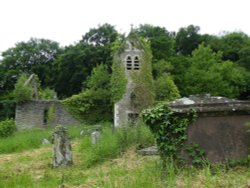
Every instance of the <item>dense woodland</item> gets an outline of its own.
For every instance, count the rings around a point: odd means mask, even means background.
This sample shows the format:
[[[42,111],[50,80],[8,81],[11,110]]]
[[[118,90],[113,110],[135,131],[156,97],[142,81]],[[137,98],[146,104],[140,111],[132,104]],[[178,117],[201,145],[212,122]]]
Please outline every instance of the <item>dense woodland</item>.
[[[115,27],[109,24],[105,24],[89,30],[78,43],[64,47],[60,47],[59,43],[51,40],[31,38],[28,42],[18,42],[13,48],[8,49],[2,53],[3,58],[0,63],[0,119],[14,116],[14,107],[16,102],[14,89],[18,78],[25,73],[28,75],[34,73],[39,77],[41,84],[41,90],[47,91],[48,89],[56,91],[58,99],[66,99],[72,96],[81,100],[82,108],[83,113],[92,114],[98,113],[99,119],[93,118],[92,121],[100,121],[104,117],[99,117],[104,111],[105,120],[110,120],[112,112],[112,96],[111,87],[112,63],[115,42],[124,38],[124,35],[116,31]],[[138,36],[143,38],[148,41],[151,46],[155,96],[156,101],[172,100],[176,98],[197,94],[209,93],[214,95],[247,100],[250,96],[250,37],[246,34],[242,32],[226,32],[218,36],[199,33],[199,26],[189,25],[191,26],[181,28],[176,32],[172,32],[163,27],[144,24],[134,29]]]

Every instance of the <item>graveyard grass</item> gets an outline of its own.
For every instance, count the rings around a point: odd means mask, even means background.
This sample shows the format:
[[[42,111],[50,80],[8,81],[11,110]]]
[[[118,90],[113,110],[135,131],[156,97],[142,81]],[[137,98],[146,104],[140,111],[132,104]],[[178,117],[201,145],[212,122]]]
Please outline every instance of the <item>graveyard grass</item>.
[[[6,188],[21,187],[42,187],[60,187],[62,184],[65,187],[102,187],[110,188],[114,187],[135,188],[142,187],[146,188],[163,187],[198,187],[238,187],[247,188],[250,183],[250,166],[235,166],[230,168],[226,165],[208,166],[199,169],[192,167],[176,167],[171,161],[167,165],[168,176],[163,180],[161,180],[160,160],[158,156],[141,156],[136,153],[137,148],[145,147],[151,145],[154,141],[150,132],[145,126],[140,126],[135,129],[121,129],[112,135],[112,131],[107,124],[102,133],[101,141],[95,146],[91,145],[90,136],[79,137],[79,134],[83,127],[73,127],[68,130],[72,138],[73,158],[74,165],[68,167],[52,169],[52,148],[50,144],[45,145],[41,145],[41,140],[46,137],[49,141],[52,130],[42,130],[36,129],[28,131],[19,132],[9,138],[0,139],[0,187]]]

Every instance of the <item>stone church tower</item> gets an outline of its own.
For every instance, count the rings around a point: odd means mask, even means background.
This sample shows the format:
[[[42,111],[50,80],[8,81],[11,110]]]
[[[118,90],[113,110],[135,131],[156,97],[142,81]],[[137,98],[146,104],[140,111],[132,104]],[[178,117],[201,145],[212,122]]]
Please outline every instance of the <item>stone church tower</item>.
[[[152,105],[154,96],[153,92],[153,84],[151,64],[151,51],[147,43],[137,37],[135,33],[131,32],[122,44],[120,48],[114,58],[114,61],[118,62],[118,66],[120,67],[123,72],[126,83],[124,86],[124,92],[120,99],[115,103],[114,108],[114,123],[115,127],[131,125],[135,124],[142,110]]]

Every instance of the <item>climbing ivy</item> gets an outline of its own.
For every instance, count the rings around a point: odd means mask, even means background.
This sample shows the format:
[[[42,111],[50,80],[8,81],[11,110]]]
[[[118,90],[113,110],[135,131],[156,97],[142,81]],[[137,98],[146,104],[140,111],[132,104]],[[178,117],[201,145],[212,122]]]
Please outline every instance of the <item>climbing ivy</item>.
[[[191,164],[197,167],[200,167],[204,165],[204,164],[208,164],[208,162],[205,157],[205,150],[201,148],[198,144],[195,144],[191,143],[193,144],[188,144],[185,146],[185,150],[187,153],[190,160]]]
[[[114,103],[120,100],[125,92],[126,90],[127,80],[125,74],[124,68],[122,65],[122,61],[117,57],[117,53],[114,58],[115,60],[113,61],[112,70],[111,84],[111,88],[112,102]]]
[[[131,32],[125,41],[124,38],[118,42],[116,42],[114,55],[112,71],[111,85],[112,101],[115,103],[121,99],[126,90],[127,80],[125,70],[126,70],[122,61],[121,56],[125,48],[126,40],[130,41],[134,47],[142,51],[141,62],[140,67],[140,71],[131,71],[131,77],[135,85],[133,94],[135,95],[137,104],[140,104],[140,110],[153,104],[154,98],[154,92],[152,72],[151,63],[152,55],[150,47],[148,43],[143,39],[139,37],[133,32]]]
[[[140,38],[137,37],[136,34],[134,34],[130,36],[131,40],[135,41],[137,42],[134,42],[135,47],[139,49],[142,49],[143,51],[141,58],[142,61],[140,71],[132,73],[132,78],[136,86],[134,90],[134,93],[139,104],[140,108],[139,110],[142,110],[149,106],[153,104],[155,96],[153,79],[152,72],[152,63],[151,65],[152,59],[152,53],[149,45],[144,39]]]
[[[183,147],[184,144],[187,139],[187,129],[190,124],[196,119],[196,114],[194,110],[191,110],[190,113],[184,114],[182,115],[178,114],[173,110],[166,104],[158,104],[155,108],[147,109],[142,112],[142,116],[144,121],[149,127],[155,136],[156,142],[159,152],[161,158],[163,163],[163,172],[165,175],[166,162],[169,157],[174,160],[178,159],[178,155]]]

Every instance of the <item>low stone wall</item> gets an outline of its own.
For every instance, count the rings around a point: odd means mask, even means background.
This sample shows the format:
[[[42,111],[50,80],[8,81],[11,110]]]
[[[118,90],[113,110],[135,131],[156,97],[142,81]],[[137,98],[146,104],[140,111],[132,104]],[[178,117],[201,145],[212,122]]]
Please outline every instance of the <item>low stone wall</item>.
[[[183,100],[176,101],[171,104],[172,108],[179,114],[188,113],[192,109],[196,110],[198,114],[198,118],[193,124],[189,126],[188,131],[188,137],[187,144],[198,144],[201,148],[205,150],[206,156],[209,161],[213,162],[217,162],[222,161],[228,159],[239,159],[246,158],[250,153],[250,135],[247,131],[246,123],[250,121],[250,101],[237,101],[224,98],[220,97],[206,97],[202,99],[200,98],[191,99],[193,98],[187,98]]]
[[[16,105],[16,114],[15,119],[16,125],[18,129],[26,129],[35,127],[44,128],[51,126],[53,127],[58,124],[63,125],[70,125],[79,124],[79,122],[75,119],[66,111],[58,100],[33,100],[20,104]],[[47,119],[48,111],[51,106],[54,106],[54,114],[53,121],[48,123]]]

